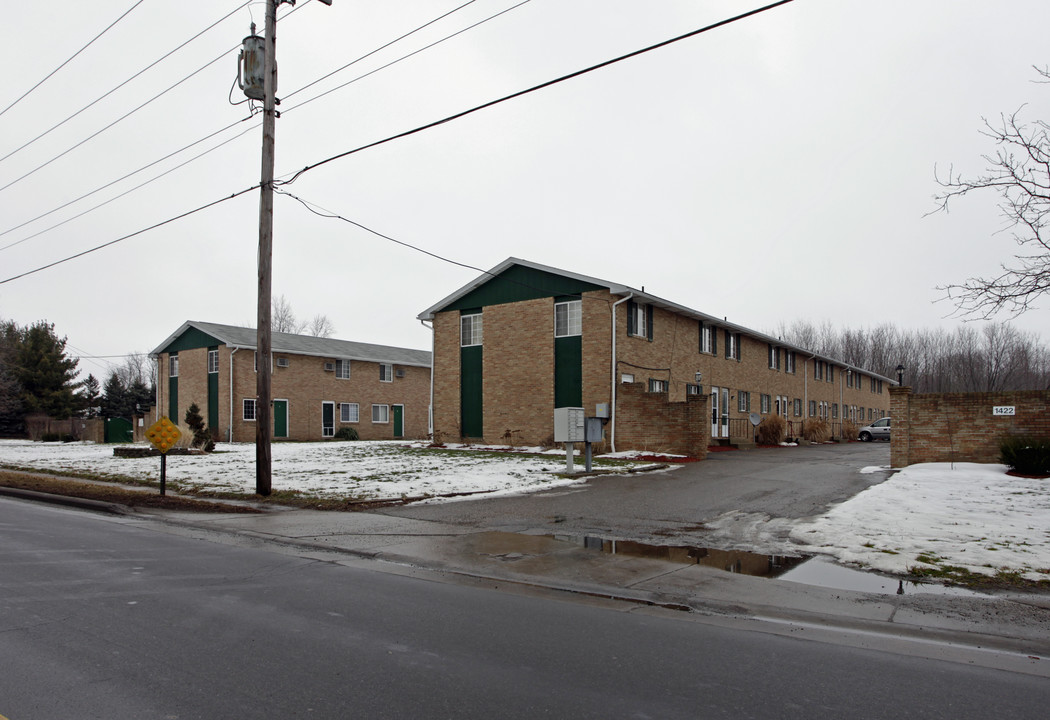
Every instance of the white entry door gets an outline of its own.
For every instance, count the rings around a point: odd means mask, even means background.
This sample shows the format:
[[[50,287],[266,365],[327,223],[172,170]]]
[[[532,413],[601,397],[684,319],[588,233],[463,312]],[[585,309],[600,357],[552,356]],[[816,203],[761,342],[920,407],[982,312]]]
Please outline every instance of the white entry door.
[[[711,387],[710,403],[712,423],[711,432],[712,438],[725,438],[729,436],[729,389],[725,388]]]

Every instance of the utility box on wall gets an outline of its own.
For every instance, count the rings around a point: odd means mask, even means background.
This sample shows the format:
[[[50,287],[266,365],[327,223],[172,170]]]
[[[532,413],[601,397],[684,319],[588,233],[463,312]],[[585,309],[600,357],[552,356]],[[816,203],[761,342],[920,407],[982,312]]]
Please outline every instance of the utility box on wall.
[[[586,442],[585,408],[580,407],[563,407],[554,409],[554,442],[560,443]]]

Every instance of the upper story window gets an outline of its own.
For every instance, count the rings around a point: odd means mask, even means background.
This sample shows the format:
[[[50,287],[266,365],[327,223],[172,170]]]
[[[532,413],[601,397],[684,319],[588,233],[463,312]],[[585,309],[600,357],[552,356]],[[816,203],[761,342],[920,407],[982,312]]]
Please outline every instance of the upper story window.
[[[827,382],[834,382],[834,365],[828,363],[827,368]]]
[[[482,315],[479,313],[461,316],[461,346],[465,347],[470,346],[478,346],[482,345],[483,335]]]
[[[653,306],[648,304],[640,304],[633,301],[629,300],[627,304],[627,329],[628,335],[632,336],[643,337],[651,341],[653,338]]]
[[[716,353],[716,344],[717,336],[714,327],[705,323],[700,320],[700,334],[699,351],[703,353],[708,353],[712,354]]]
[[[582,334],[582,300],[555,303],[555,337],[561,337],[578,336]]]
[[[795,373],[795,351],[785,351],[785,372],[793,374]]]
[[[178,377],[179,373],[179,357],[177,353],[171,353],[169,356],[169,377]]]
[[[393,368],[392,364],[384,363],[379,363],[379,378],[381,382],[392,382],[393,378]]]
[[[770,343],[768,346],[768,361],[770,369],[781,370],[781,349],[778,347]]]
[[[335,374],[337,379],[349,379],[351,375],[351,361],[346,359],[340,359],[335,361]]]
[[[209,374],[218,373],[218,369],[219,362],[217,349],[208,349],[207,361],[208,371]]]
[[[819,380],[823,380],[823,375],[824,365],[823,361],[818,360],[814,360],[814,379]]]
[[[733,359],[740,360],[740,333],[731,333],[728,329],[725,332],[725,357],[728,359]]]

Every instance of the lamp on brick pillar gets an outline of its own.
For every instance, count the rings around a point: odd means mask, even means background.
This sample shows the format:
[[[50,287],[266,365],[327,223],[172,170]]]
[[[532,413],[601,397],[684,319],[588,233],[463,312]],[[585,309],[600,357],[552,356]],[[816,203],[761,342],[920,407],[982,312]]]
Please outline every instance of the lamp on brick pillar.
[[[899,365],[895,368],[898,375],[898,385],[903,385],[903,374],[906,368],[901,364],[897,364]]]

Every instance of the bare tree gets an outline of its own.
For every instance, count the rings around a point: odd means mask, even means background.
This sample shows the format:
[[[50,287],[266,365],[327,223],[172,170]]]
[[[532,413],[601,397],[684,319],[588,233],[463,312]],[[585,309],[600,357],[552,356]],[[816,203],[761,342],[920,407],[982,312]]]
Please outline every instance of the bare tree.
[[[306,322],[298,320],[290,304],[282,294],[272,300],[271,315],[271,331],[276,332],[298,334],[302,333],[306,326]]]
[[[326,315],[320,314],[314,316],[305,328],[305,333],[312,336],[324,338],[330,337],[334,334],[335,330],[333,323]]]
[[[1030,124],[1020,120],[1020,109],[1009,115],[1001,115],[999,123],[994,125],[985,119],[983,134],[992,139],[998,147],[996,154],[982,156],[988,165],[984,172],[971,179],[965,179],[950,168],[946,178],[936,177],[944,191],[935,196],[941,210],[947,211],[950,201],[976,191],[988,190],[1000,196],[998,205],[1020,248],[1010,264],[1001,264],[999,273],[988,277],[971,278],[962,283],[939,287],[955,305],[960,316],[973,319],[989,319],[1004,311],[1015,317],[1026,311],[1043,295],[1050,293],[1050,238],[1046,225],[1050,216],[1050,125],[1039,119]],[[1050,69],[1035,68],[1043,83],[1050,82]]]

